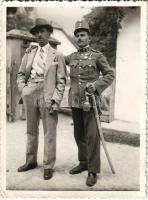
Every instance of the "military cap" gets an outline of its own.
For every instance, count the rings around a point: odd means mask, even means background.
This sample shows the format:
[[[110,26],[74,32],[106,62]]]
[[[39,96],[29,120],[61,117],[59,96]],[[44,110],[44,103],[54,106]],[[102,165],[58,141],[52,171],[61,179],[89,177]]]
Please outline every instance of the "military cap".
[[[43,27],[47,29],[48,31],[52,33],[53,32],[53,28],[51,24],[48,23],[45,19],[41,18],[37,18],[35,22],[35,25],[30,29],[30,33],[34,35],[38,29]]]
[[[75,25],[74,35],[76,35],[76,33],[80,30],[84,30],[88,32],[89,34],[90,32],[90,31],[88,23],[84,20],[80,21],[77,21]]]

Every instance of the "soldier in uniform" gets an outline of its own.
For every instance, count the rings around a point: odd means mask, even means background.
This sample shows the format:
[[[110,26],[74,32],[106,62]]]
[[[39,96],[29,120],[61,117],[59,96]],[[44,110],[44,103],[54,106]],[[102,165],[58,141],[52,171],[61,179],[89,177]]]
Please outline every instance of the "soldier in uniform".
[[[70,170],[70,174],[77,174],[82,172],[88,169],[88,176],[86,181],[86,185],[91,186],[95,185],[97,181],[97,173],[100,173],[100,140],[95,117],[93,110],[92,105],[91,99],[90,102],[91,107],[89,111],[84,111],[84,107],[86,99],[86,91],[95,95],[98,104],[99,102],[100,96],[103,90],[107,88],[112,82],[114,78],[114,73],[107,61],[104,55],[99,51],[94,50],[89,46],[90,40],[90,31],[88,23],[85,21],[77,21],[75,27],[74,34],[77,44],[79,48],[77,52],[75,52],[70,55],[65,57],[66,64],[70,66],[70,78],[71,82],[69,94],[69,103],[72,109],[72,114],[74,125],[74,136],[78,149],[78,155],[79,165]],[[100,79],[100,73],[101,72],[102,76]]]

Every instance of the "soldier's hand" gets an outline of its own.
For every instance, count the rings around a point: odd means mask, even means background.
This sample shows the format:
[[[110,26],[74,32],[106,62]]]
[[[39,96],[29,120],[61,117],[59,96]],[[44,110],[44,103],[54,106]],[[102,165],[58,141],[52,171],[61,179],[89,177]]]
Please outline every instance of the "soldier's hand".
[[[91,94],[93,94],[96,90],[96,89],[93,83],[87,83],[86,87],[86,91]]]
[[[35,48],[38,47],[36,45],[32,45],[28,47],[25,52],[28,54]]]

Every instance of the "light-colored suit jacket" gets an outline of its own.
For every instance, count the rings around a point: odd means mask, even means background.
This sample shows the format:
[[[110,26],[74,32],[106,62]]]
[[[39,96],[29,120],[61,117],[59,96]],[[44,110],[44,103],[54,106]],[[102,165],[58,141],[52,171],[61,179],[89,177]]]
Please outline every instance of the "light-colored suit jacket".
[[[44,97],[46,105],[49,107],[51,106],[51,100],[53,100],[58,104],[60,104],[61,100],[62,100],[65,88],[66,80],[66,68],[65,61],[63,55],[51,47],[49,47],[45,64],[44,83]],[[24,87],[26,83],[27,84],[31,71],[33,61],[37,51],[38,46],[28,51],[27,50],[25,54],[22,59],[22,60],[18,74],[17,79],[18,86],[24,84]]]

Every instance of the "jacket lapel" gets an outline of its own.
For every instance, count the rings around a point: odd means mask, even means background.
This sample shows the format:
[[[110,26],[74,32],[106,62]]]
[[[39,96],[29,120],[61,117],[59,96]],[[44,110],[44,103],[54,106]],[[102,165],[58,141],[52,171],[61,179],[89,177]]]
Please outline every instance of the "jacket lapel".
[[[47,56],[45,64],[45,74],[44,75],[46,76],[49,69],[51,65],[54,60],[56,55],[56,51],[51,47],[48,48]]]
[[[26,68],[26,83],[30,75],[32,64],[35,56],[38,48],[33,49],[29,54],[28,52],[28,56]]]

